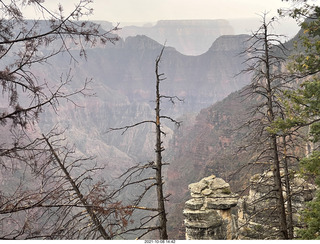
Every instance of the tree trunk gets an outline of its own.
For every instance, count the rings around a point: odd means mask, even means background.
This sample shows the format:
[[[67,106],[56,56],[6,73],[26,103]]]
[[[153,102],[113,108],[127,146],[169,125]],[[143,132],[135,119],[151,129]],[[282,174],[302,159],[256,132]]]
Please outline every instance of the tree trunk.
[[[43,137],[48,145],[50,150],[57,162],[59,166],[65,175],[66,179],[68,180],[80,201],[83,205],[87,212],[90,218],[93,223],[97,228],[103,239],[107,240],[111,239],[109,235],[106,232],[101,223],[99,219],[96,215],[93,209],[91,208],[82,194],[79,188],[67,170],[57,154],[48,139],[43,135]]]
[[[168,239],[167,230],[167,222],[165,208],[165,201],[163,193],[162,168],[162,151],[164,150],[162,147],[161,135],[160,110],[160,98],[161,100],[160,92],[160,88],[161,74],[159,74],[158,69],[159,63],[163,52],[163,48],[160,54],[156,61],[156,78],[157,76],[156,85],[156,109],[155,107],[156,113],[156,163],[155,161],[156,167],[156,175],[157,193],[157,197],[159,216],[159,224],[160,228],[159,229],[160,239]]]
[[[278,155],[277,140],[276,136],[274,134],[271,139],[273,154],[273,167],[274,165],[273,172],[275,185],[275,189],[277,197],[277,203],[276,207],[279,212],[279,217],[280,231],[282,239],[288,239],[288,234],[286,216],[285,206],[282,188],[281,176],[280,171],[280,163]]]
[[[289,175],[288,164],[286,147],[287,145],[285,136],[283,136],[284,160],[283,159],[284,166],[285,176],[285,183],[287,199],[286,201],[287,203],[287,212],[288,220],[287,218],[288,224],[287,222],[288,234],[288,239],[293,239],[294,235],[293,234],[293,212],[292,208],[291,191]]]
[[[270,134],[270,139],[273,161],[273,171],[275,187],[275,191],[277,196],[277,209],[279,212],[279,227],[282,239],[288,239],[287,223],[286,218],[285,206],[282,188],[281,176],[280,171],[280,165],[278,148],[277,137],[275,134]],[[266,93],[268,101],[267,102],[267,116],[269,124],[273,123],[275,119],[273,103],[273,99],[272,88],[271,83],[272,81],[270,73],[269,46],[268,33],[268,28],[266,24],[264,24],[264,47],[265,59],[266,77],[265,75],[266,81]]]

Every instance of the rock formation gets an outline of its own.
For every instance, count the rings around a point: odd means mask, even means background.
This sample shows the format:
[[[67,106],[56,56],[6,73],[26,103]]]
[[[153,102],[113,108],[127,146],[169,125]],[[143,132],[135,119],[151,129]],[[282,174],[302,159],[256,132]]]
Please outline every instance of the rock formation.
[[[272,171],[266,171],[266,172],[252,176],[250,180],[250,187],[249,194],[239,199],[238,206],[238,214],[239,236],[240,239],[278,239],[278,211],[276,211],[276,200],[273,183],[274,179]],[[302,227],[299,221],[299,212],[304,209],[305,203],[313,199],[316,188],[314,185],[308,183],[296,174],[292,174],[290,178],[292,209],[293,224],[294,230]],[[287,195],[284,188],[283,191],[285,202],[287,199]],[[284,172],[281,172],[283,177]]]
[[[191,192],[192,199],[188,200],[185,204],[185,208],[183,213],[185,217],[186,235],[186,240],[199,240],[222,239],[237,239],[236,231],[237,229],[235,218],[231,212],[231,208],[237,205],[237,195],[231,193],[229,184],[213,175],[203,179],[199,182],[188,185]]]
[[[199,182],[190,184],[189,188],[192,198],[185,203],[185,208],[183,212],[185,218],[186,240],[225,240],[244,239],[248,240],[253,239],[278,239],[277,235],[279,232],[277,228],[278,224],[277,212],[275,209],[275,199],[273,189],[273,176],[272,171],[267,171],[262,174],[253,175],[250,180],[251,185],[248,195],[240,198],[235,194],[231,192],[229,184],[222,179],[218,178],[213,175],[203,179]],[[296,175],[291,178],[293,221],[294,230],[303,226],[299,226],[299,213],[304,207],[306,202],[312,200],[316,189],[315,187]],[[287,197],[284,192],[285,198]]]

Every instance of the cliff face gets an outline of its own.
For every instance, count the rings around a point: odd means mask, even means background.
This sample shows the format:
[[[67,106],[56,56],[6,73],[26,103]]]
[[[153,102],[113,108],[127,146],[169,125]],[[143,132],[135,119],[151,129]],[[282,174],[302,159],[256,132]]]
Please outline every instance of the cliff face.
[[[243,51],[243,43],[249,36],[234,36],[233,39],[239,45],[231,50],[220,50],[216,49],[199,56],[186,56],[169,47],[165,49],[162,61],[160,67],[160,71],[164,73],[167,79],[161,83],[161,88],[162,94],[172,95],[176,95],[185,100],[184,104],[176,104],[175,110],[180,112],[176,116],[182,115],[185,112],[192,112],[197,111],[217,101],[222,99],[232,92],[243,87],[249,80],[248,76],[234,76],[244,68],[242,63],[245,57],[240,57],[238,54]],[[148,102],[154,99],[154,90],[155,76],[154,71],[155,59],[158,55],[162,46],[158,43],[145,36],[128,37],[125,42],[120,42],[114,46],[109,47],[105,49],[92,49],[87,52],[89,63],[84,63],[80,62],[79,66],[76,70],[76,75],[80,77],[93,77],[96,82],[115,91],[128,97],[130,101],[139,101]],[[222,48],[224,39],[223,39],[219,43]]]
[[[214,41],[221,35],[231,35],[235,32],[227,20],[162,20],[157,22],[154,26],[148,27],[124,26],[119,33],[120,37],[127,38],[128,36],[145,35],[153,39],[162,44],[166,42],[168,46],[173,46],[180,52],[187,55],[199,55],[205,53]]]
[[[189,122],[183,123],[181,130],[175,130],[172,142],[170,146],[171,163],[168,170],[168,190],[172,195],[169,201],[171,213],[170,221],[183,223],[182,216],[176,213],[181,212],[184,206],[180,202],[185,202],[188,198],[187,188],[190,183],[198,181],[205,175],[212,174],[225,179],[230,183],[231,187],[234,191],[240,190],[248,180],[248,175],[260,172],[261,168],[251,172],[244,171],[238,172],[240,168],[251,160],[253,154],[238,150],[245,132],[238,129],[247,119],[247,115],[250,110],[250,106],[254,106],[255,101],[250,101],[244,99],[239,92],[234,92],[224,99],[202,110],[195,116],[183,117],[183,120]],[[225,52],[232,51],[239,43],[229,36],[225,36],[217,39],[210,49],[216,56],[223,50]],[[301,154],[301,149],[296,148],[296,152]],[[176,231],[173,226],[173,235]],[[288,51],[292,48],[288,45]],[[242,41],[242,46],[246,43]],[[179,227],[179,224],[174,225]]]
[[[172,156],[168,170],[167,178],[167,191],[171,193],[169,204],[169,222],[173,223],[172,228],[173,236],[177,231],[174,227],[179,226],[183,223],[183,217],[180,213],[184,207],[183,203],[189,198],[188,185],[192,182],[200,181],[204,175],[213,174],[229,181],[233,171],[234,172],[242,165],[249,160],[249,156],[240,154],[235,155],[237,143],[240,137],[237,133],[233,133],[238,126],[242,124],[243,119],[245,119],[246,109],[241,102],[242,100],[238,93],[233,93],[225,99],[205,109],[201,110],[197,116],[182,118],[186,122],[182,124],[182,128],[175,130],[174,136],[169,148],[169,154]],[[242,182],[238,177],[237,173],[232,180],[231,189],[236,191],[241,189]]]
[[[74,79],[66,88],[70,91],[80,88],[86,77],[94,79],[90,86],[91,92],[95,93],[95,97],[78,98],[74,101],[81,107],[75,108],[72,103],[61,103],[59,108],[58,113],[47,111],[41,116],[40,127],[46,132],[57,123],[68,127],[67,133],[70,140],[85,153],[97,153],[100,160],[109,166],[122,169],[134,162],[144,162],[153,160],[154,146],[154,127],[146,124],[128,131],[123,135],[119,132],[104,133],[111,128],[134,124],[142,120],[149,120],[154,118],[155,76],[155,59],[159,54],[162,47],[159,43],[145,36],[128,37],[125,41],[120,41],[114,45],[108,45],[104,48],[94,48],[87,51],[87,61],[79,59],[77,64],[73,65],[71,71],[66,67],[70,67],[70,58],[64,55],[54,57],[51,61],[52,66],[39,66],[36,71],[39,77],[45,77],[52,86],[56,85],[58,80],[65,79],[68,75]],[[161,91],[162,95],[177,96],[184,99],[184,103],[177,103],[173,106],[170,102],[162,102],[162,113],[176,118],[185,113],[194,113],[218,100],[222,99],[231,92],[241,88],[249,80],[247,76],[234,77],[242,68],[243,57],[236,56],[243,50],[243,42],[248,36],[233,36],[233,47],[228,50],[224,47],[224,38],[218,40],[217,48],[199,56],[185,56],[170,47],[166,48],[160,66],[160,71],[168,78],[161,83]],[[166,146],[173,133],[173,126],[169,124],[164,127],[168,133],[165,139]],[[77,51],[70,50],[71,55],[77,56]],[[120,169],[112,171],[114,174],[119,173]]]
[[[238,203],[238,220],[240,228],[239,231],[239,239],[279,239],[280,237],[278,225],[279,225],[278,219],[279,221],[278,212],[276,206],[276,199],[274,190],[274,177],[272,171],[266,171],[261,174],[256,174],[250,178],[250,189],[248,195],[241,197]],[[294,230],[294,235],[296,238],[296,230],[303,227],[300,222],[300,213],[305,207],[305,203],[313,199],[316,191],[316,186],[308,183],[297,174],[291,174],[290,180],[293,224]],[[286,202],[288,196],[283,188],[283,194]],[[281,172],[282,177],[285,172]]]
[[[216,40],[209,49],[209,51],[214,52],[228,52],[239,51],[239,49],[245,50],[248,44],[248,35],[236,35],[238,36],[230,35],[224,35],[220,37],[216,39]]]

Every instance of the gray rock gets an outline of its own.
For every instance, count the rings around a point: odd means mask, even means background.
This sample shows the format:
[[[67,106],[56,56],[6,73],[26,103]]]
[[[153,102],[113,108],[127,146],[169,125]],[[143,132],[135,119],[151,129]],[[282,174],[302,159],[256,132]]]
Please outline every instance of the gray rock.
[[[209,185],[216,177],[215,175],[211,175],[211,176],[204,178],[199,182]]]
[[[231,213],[231,208],[237,205],[238,196],[230,191],[230,186],[224,180],[213,175],[205,178],[198,182],[190,184],[189,187],[192,199],[188,200],[185,204],[185,208],[183,212],[185,217],[186,235],[187,240],[233,239],[237,239],[237,228],[235,218]]]
[[[200,194],[203,189],[207,187],[207,184],[200,182],[196,183],[194,183],[190,184],[188,188],[189,188],[190,192],[196,194]]]
[[[238,202],[237,198],[209,198],[207,199],[206,200],[206,205],[207,209],[217,209],[226,210],[236,206]]]
[[[198,210],[203,206],[204,202],[205,201],[201,198],[195,198],[188,200],[185,204],[185,208],[188,209],[194,210]]]
[[[205,196],[208,196],[212,194],[213,193],[212,190],[207,188],[207,189],[202,190],[201,194]]]
[[[205,228],[203,229],[211,228],[215,228],[219,227],[223,224],[223,220],[222,218],[217,211],[213,210],[184,210],[183,214],[186,218],[185,221],[185,225],[186,227],[197,228]]]
[[[230,189],[230,185],[223,180],[224,179],[218,178],[213,179],[210,183],[209,188],[214,191],[215,190],[221,189],[225,189],[227,192],[231,193]]]
[[[240,239],[279,239],[278,218],[276,210],[275,212],[276,202],[273,191],[273,176],[272,171],[267,171],[262,174],[256,174],[250,179],[251,185],[248,195],[240,198],[235,194],[231,192],[229,184],[222,179],[218,178],[213,175],[205,178],[198,182],[189,185],[192,199],[187,201],[183,213],[185,217],[186,235],[186,240],[216,240],[225,239],[229,240]],[[303,179],[296,175],[291,181],[292,201],[292,205],[295,212],[293,215],[293,223],[295,228],[299,228],[299,212],[305,207],[305,201],[312,199],[316,190],[315,186],[309,184]],[[284,191],[284,197],[286,200],[287,196]],[[230,210],[238,205],[237,209]]]

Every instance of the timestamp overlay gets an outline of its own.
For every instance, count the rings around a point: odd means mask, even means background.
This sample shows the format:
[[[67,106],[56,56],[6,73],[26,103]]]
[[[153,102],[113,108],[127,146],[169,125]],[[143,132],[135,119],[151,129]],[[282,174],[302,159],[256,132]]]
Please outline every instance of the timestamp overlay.
[[[176,243],[176,240],[144,240],[143,243],[148,244],[172,244]]]

